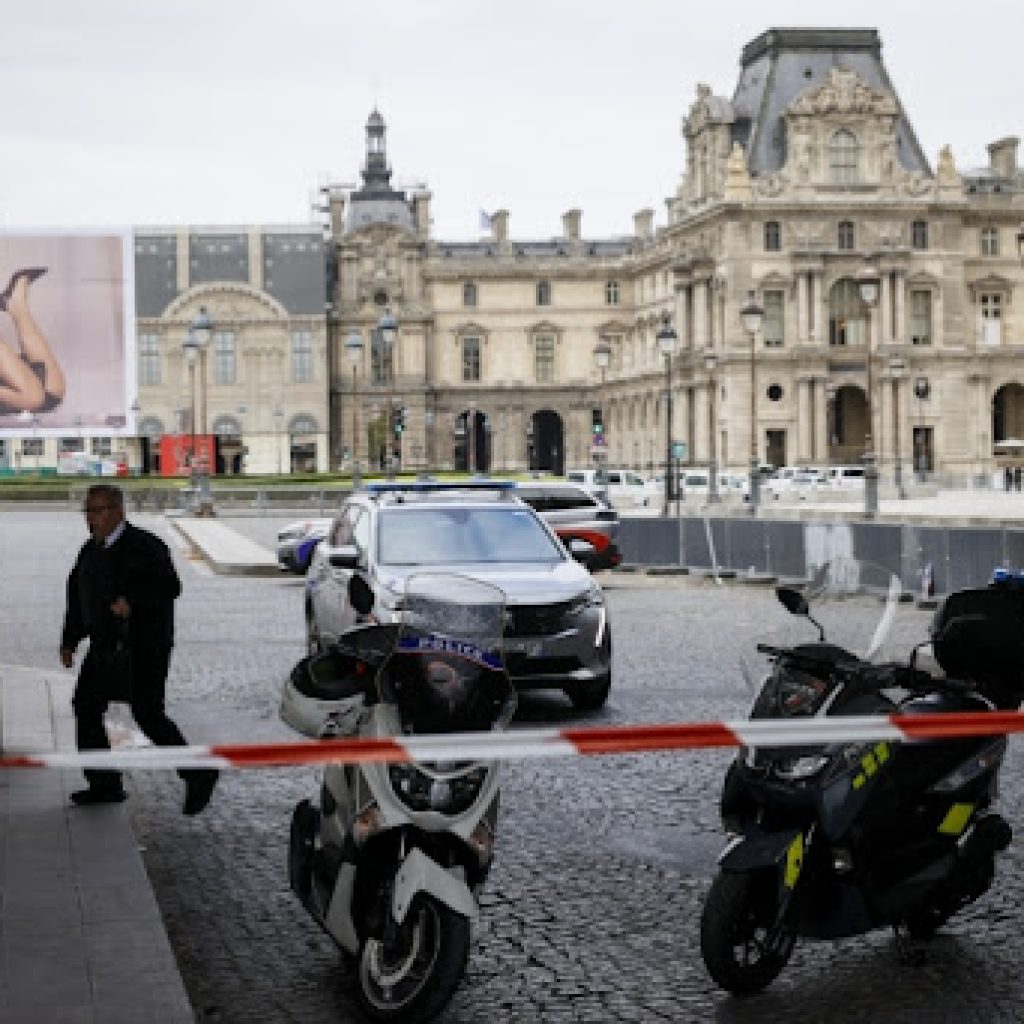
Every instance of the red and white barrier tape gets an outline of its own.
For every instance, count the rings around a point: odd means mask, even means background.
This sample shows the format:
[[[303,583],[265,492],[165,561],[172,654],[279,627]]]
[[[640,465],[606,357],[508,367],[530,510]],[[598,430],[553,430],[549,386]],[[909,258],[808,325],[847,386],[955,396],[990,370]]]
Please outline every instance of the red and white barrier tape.
[[[786,747],[885,740],[895,742],[960,738],[1024,732],[1024,712],[969,712],[959,713],[796,719],[768,719],[715,722],[423,735],[381,739],[365,738],[254,744],[221,744],[206,746],[128,748],[108,751],[0,752],[0,768],[77,768],[166,769],[207,767],[230,769],[378,762],[511,760],[616,754],[723,747],[752,746]]]

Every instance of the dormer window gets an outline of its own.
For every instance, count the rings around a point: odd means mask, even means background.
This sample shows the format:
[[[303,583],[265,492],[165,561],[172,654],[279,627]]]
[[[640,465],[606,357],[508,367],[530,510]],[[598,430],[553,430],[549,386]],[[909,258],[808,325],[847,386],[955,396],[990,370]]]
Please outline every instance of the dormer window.
[[[858,143],[855,135],[846,129],[842,129],[835,132],[829,141],[828,148],[830,179],[833,184],[852,184],[858,180]]]

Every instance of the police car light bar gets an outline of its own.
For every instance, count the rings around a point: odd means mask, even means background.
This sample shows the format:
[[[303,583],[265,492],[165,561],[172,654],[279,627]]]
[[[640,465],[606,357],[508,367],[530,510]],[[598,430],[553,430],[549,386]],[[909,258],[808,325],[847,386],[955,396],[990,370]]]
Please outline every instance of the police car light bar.
[[[422,480],[402,482],[370,483],[365,485],[366,492],[373,494],[404,493],[426,493],[444,491],[483,490],[505,492],[514,491],[517,484],[513,481],[502,481],[474,479],[465,481],[430,481]]]

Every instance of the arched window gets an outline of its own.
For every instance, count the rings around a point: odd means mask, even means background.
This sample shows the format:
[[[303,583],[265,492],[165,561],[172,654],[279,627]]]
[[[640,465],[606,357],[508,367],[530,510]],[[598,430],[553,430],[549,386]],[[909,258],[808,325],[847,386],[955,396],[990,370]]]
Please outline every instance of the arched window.
[[[828,145],[828,152],[831,183],[836,184],[846,184],[855,183],[858,179],[858,142],[853,133],[845,129],[840,129],[833,134]]]
[[[230,416],[222,415],[215,419],[212,426],[212,432],[215,436],[222,437],[237,437],[241,435],[241,427],[237,420]]]
[[[293,417],[289,425],[288,432],[291,435],[297,435],[314,434],[318,432],[316,420],[311,416],[307,414],[299,414]]]
[[[833,346],[859,346],[866,344],[868,324],[868,310],[860,297],[859,290],[856,282],[849,277],[836,282],[829,293],[829,344]]]
[[[164,434],[164,428],[162,422],[158,417],[145,417],[139,425],[139,435],[143,437],[154,438],[158,438]]]

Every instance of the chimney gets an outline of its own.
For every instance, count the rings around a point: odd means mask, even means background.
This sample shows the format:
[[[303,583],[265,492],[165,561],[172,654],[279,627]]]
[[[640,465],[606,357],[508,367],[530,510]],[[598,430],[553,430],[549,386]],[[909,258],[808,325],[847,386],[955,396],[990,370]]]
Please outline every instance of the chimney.
[[[990,159],[990,165],[995,174],[1005,178],[1014,178],[1017,172],[1017,152],[1020,139],[1015,136],[1009,136],[991,143],[987,147]]]
[[[578,209],[572,209],[565,212],[562,216],[563,237],[568,240],[579,240],[581,236],[581,211]]]
[[[490,215],[491,220],[492,240],[499,242],[505,242],[508,238],[508,219],[509,215],[507,210],[499,210]]]
[[[412,198],[412,207],[413,217],[418,236],[424,239],[428,238],[430,233],[430,207],[431,193],[427,191],[415,192]]]
[[[654,213],[651,208],[645,208],[634,213],[634,234],[639,238],[646,240],[653,238],[654,234],[653,219]]]
[[[339,238],[344,231],[345,198],[344,194],[332,190],[329,195],[329,199],[328,203],[330,218],[330,227],[331,233],[334,238]]]

